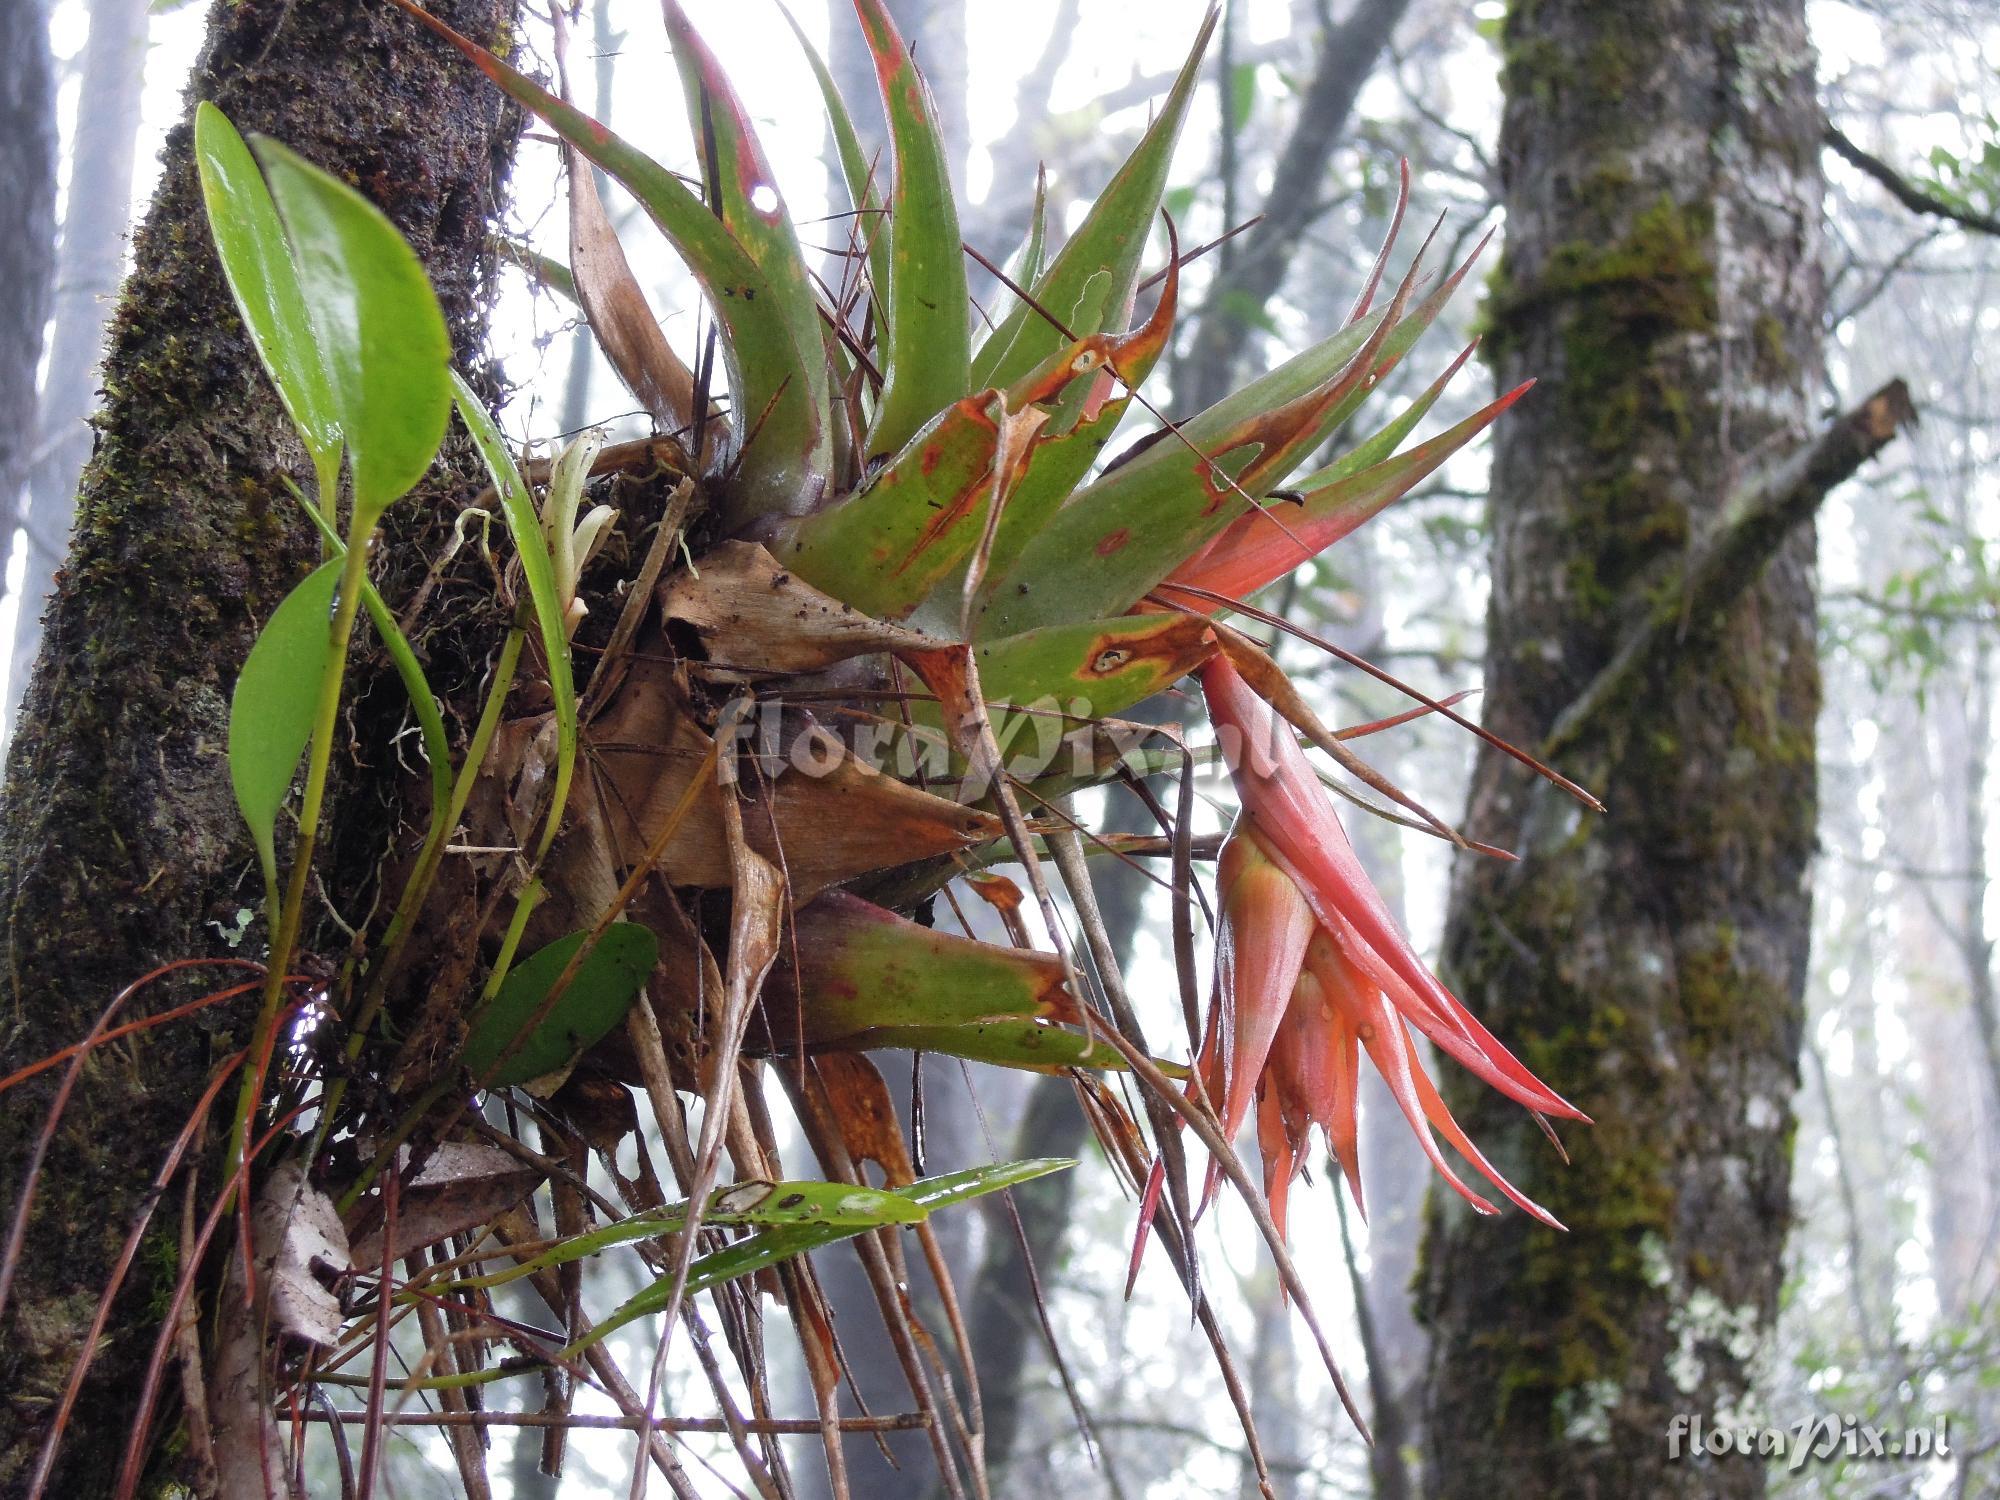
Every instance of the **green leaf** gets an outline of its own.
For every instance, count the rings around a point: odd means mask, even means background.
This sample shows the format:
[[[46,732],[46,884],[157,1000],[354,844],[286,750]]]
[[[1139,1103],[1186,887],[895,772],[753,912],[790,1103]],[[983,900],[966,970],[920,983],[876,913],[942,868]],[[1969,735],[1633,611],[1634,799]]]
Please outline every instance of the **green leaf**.
[[[1200,557],[1176,570],[1170,579],[1242,600],[1342,539],[1423,480],[1481,432],[1530,388],[1531,383],[1509,392],[1442,433],[1399,455],[1364,465],[1350,458],[1318,472],[1300,486],[1296,499],[1271,504],[1270,512],[1283,519],[1284,529],[1255,515],[1238,518]],[[1169,593],[1176,601],[1207,612],[1212,602]],[[1373,439],[1359,451],[1364,460],[1380,443]],[[1384,432],[1393,433],[1400,420]]]
[[[746,1181],[714,1190],[702,1218],[705,1224],[748,1226],[821,1224],[863,1228],[922,1221],[925,1212],[905,1197],[889,1191],[832,1182],[797,1181],[793,1182]]]
[[[194,133],[195,156],[212,236],[232,295],[261,360],[315,467],[321,508],[333,506],[342,452],[341,428],[334,397],[278,211],[255,159],[232,123],[211,103],[204,101],[197,106]]]
[[[1157,116],[1130,157],[1095,201],[1086,218],[1033,289],[1041,306],[1061,318],[1076,306],[1091,276],[1109,272],[1110,294],[1103,303],[1113,316],[1121,316],[1132,297],[1140,260],[1159,207],[1179,132],[1198,79],[1201,61],[1219,13],[1212,7],[1190,53]],[[1016,307],[982,345],[972,365],[972,387],[1007,386],[1036,367],[1065,342],[1064,336],[1026,305]],[[1096,330],[1072,326],[1078,337]]]
[[[1047,200],[1047,176],[1045,168],[1038,168],[1035,190],[1026,237],[1005,266],[1007,280],[1017,286],[1031,289],[1044,271],[1047,240],[1046,222]],[[1007,294],[1010,306],[1021,305],[1018,298],[1011,291]]]
[[[550,805],[535,858],[546,852],[559,827],[573,779],[578,740],[577,709],[564,604],[546,531],[531,495],[497,425],[479,396],[455,369],[449,374],[460,415],[491,477],[516,546],[544,650],[558,732],[558,758]]]
[[[311,736],[319,692],[332,655],[331,616],[343,560],[337,557],[312,572],[280,602],[250,650],[233,692],[228,733],[228,761],[236,800],[256,844],[268,888],[276,885],[275,843],[276,820],[288,796],[297,764]]]
[[[690,1297],[798,1255],[856,1236],[870,1225],[814,1224],[792,1227],[773,1227],[698,1259],[690,1269],[685,1292]],[[1072,1158],[1042,1158],[994,1165],[921,1180],[894,1193],[916,1207],[922,1216],[1076,1165]],[[663,1311],[671,1297],[673,1277],[669,1274],[637,1294],[564,1352],[569,1357],[620,1327],[646,1315]]]
[[[763,275],[769,296],[797,352],[798,374],[823,442],[830,434],[823,335],[817,306],[796,234],[768,160],[741,103],[720,64],[690,24],[678,0],[662,0],[667,28],[681,76],[693,139],[703,154],[705,180],[723,226]],[[745,404],[737,422],[754,427],[760,415]]]
[[[726,519],[733,528],[764,514],[804,514],[815,508],[824,496],[832,453],[830,424],[813,394],[824,389],[825,345],[817,336],[802,349],[766,273],[718,217],[673,174],[595,120],[567,104],[409,0],[391,2],[455,46],[509,96],[541,118],[558,135],[633,194],[694,274],[727,337],[721,341],[736,418],[731,427],[742,448],[730,491],[722,497]]]
[[[977,546],[993,491],[992,472],[1005,406],[997,391],[958,400],[935,416],[867,486],[839,503],[802,519],[777,550],[804,581],[877,619],[905,619]]]
[[[516,1047],[515,1039],[542,1007],[554,983],[589,935],[582,931],[553,942],[514,966],[491,1003],[472,1021],[462,1058],[469,1074],[493,1087],[521,1083],[562,1069],[621,1022],[652,971],[657,958],[657,941],[649,930],[637,924],[621,922],[607,928],[548,1013]]]
[[[967,395],[970,354],[967,286],[957,214],[942,137],[929,91],[882,0],[854,0],[871,53],[895,157],[889,233],[891,264],[889,286],[876,288],[886,301],[884,384],[864,457],[898,451],[943,408]]]
[[[1128,1067],[1120,1052],[1077,1031],[1031,1021],[1001,1021],[952,1026],[886,1027],[864,1032],[842,1044],[842,1050],[900,1049],[935,1053],[1012,1068],[1057,1073],[1072,1067],[1116,1071]],[[1180,1064],[1157,1062],[1168,1077],[1185,1078],[1188,1070]]]
[[[1241,127],[1249,118],[1255,103],[1260,64],[1253,61],[1236,63],[1229,76],[1232,118],[1234,125]]]
[[[891,282],[889,237],[886,213],[870,164],[844,100],[829,69],[786,6],[779,7],[807,59],[819,87],[853,210],[858,218],[853,230],[856,241],[866,247],[870,278],[880,299]]]
[[[285,223],[319,351],[325,364],[349,457],[354,509],[349,537],[364,540],[383,511],[415,485],[432,462],[448,421],[450,341],[444,318],[420,261],[384,214],[353,189],[268,138],[259,137],[254,145]]]
[[[975,638],[995,637],[1080,618],[1111,616],[1125,611],[1284,481],[1353,411],[1426,329],[1472,264],[1470,259],[1413,309],[1398,315],[1411,280],[1390,307],[1364,316],[1339,333],[1202,412],[1080,490],[1029,537],[1009,571],[990,580],[974,625]],[[1282,538],[1291,513],[1276,507],[1261,525]]]
[[[428,837],[436,837],[449,802],[452,777],[449,741],[439,705],[411,645],[373,583],[365,580],[362,603],[385,647],[410,700],[430,770],[432,791],[431,825]],[[293,490],[325,541],[329,556],[337,561],[347,546],[324,513]]]
[[[1025,706],[1052,699],[1081,718],[1114,715],[1167,687],[1207,659],[1214,649],[1206,625],[1185,615],[1164,613],[1126,616],[1042,627],[1019,635],[982,643],[976,649],[981,692],[998,717],[1006,717],[1002,705]],[[913,709],[935,710],[933,705],[912,705]]]
[[[714,1189],[701,1221],[708,1226],[747,1227],[826,1225],[858,1230],[921,1221],[926,1213],[906,1196],[883,1190],[832,1182],[751,1180]],[[458,1292],[495,1288],[544,1270],[576,1262],[624,1244],[657,1238],[684,1229],[688,1216],[685,1202],[631,1216],[570,1237],[531,1257],[494,1273],[455,1280],[447,1290]]]
[[[786,958],[767,994],[767,1005],[782,1006],[787,993],[803,1008],[797,1015],[773,1013],[769,1031],[780,1043],[796,1034],[810,1046],[835,1041],[879,1026],[950,1025],[998,1019],[1074,1019],[1076,1007],[1064,988],[1061,964],[1049,954],[979,942],[925,927],[843,892],[828,892],[797,912],[796,959]]]
[[[1075,492],[1078,483],[1100,457],[1135,399],[1131,393],[1142,386],[1170,341],[1178,302],[1178,265],[1170,265],[1160,299],[1144,324],[1115,339],[1101,337],[1084,343],[1102,349],[1106,363],[1118,376],[1104,393],[1100,384],[1106,377],[1075,381],[1055,402],[1055,414],[1034,442],[1025,472],[1008,499],[993,540],[979,602],[983,605],[1010,575],[1021,552]],[[1089,400],[1101,392],[1102,405],[1090,415]],[[1072,359],[1082,344],[1058,357]]]

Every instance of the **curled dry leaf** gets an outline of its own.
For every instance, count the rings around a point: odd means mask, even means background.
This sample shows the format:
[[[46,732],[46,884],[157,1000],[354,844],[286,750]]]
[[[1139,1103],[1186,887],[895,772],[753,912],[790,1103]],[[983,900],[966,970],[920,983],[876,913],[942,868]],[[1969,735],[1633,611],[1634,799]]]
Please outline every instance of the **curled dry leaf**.
[[[763,547],[746,541],[725,542],[703,557],[698,572],[678,572],[660,591],[663,618],[690,635],[711,667],[749,675],[786,674],[818,671],[862,655],[926,647],[933,643],[917,631],[879,621],[813,587],[781,564]]]
[[[772,775],[765,804],[745,817],[746,838],[759,855],[783,862],[795,902],[863,874],[971,847],[1001,833],[997,817],[918,789],[868,766],[809,716],[788,714],[785,722],[800,729],[767,772]],[[605,849],[626,870],[642,856],[708,758],[710,744],[668,665],[642,656],[588,736],[599,772],[597,796],[584,798],[580,817],[600,823]],[[712,785],[699,797],[664,851],[659,867],[673,885],[723,889],[733,882],[719,799]]]
[[[394,1260],[484,1224],[520,1202],[542,1181],[542,1173],[497,1147],[473,1142],[447,1142],[437,1147],[415,1175],[400,1188],[396,1223],[387,1258]],[[353,1262],[362,1266],[379,1265],[384,1258],[381,1226],[377,1222],[352,1242]]]
[[[306,1181],[302,1164],[286,1162],[271,1173],[258,1197],[252,1220],[260,1289],[268,1300],[270,1326],[326,1348],[337,1342],[343,1318],[338,1298],[320,1279],[320,1270],[337,1276],[355,1265],[344,1227],[331,1199]]]

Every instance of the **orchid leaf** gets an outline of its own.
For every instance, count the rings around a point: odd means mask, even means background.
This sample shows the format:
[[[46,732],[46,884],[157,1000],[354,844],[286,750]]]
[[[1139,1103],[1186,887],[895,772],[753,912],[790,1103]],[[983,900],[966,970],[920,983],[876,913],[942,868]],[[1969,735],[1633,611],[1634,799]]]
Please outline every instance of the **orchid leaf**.
[[[430,771],[432,801],[430,835],[435,837],[447,807],[452,779],[449,741],[440,706],[411,644],[373,582],[364,578],[362,603],[408,695]],[[346,544],[321,510],[307,503],[297,490],[293,493],[321,534],[333,561],[345,552]]]
[[[690,1297],[796,1256],[854,1236],[873,1226],[824,1223],[770,1228],[696,1260],[688,1273],[685,1294]],[[1070,1158],[1042,1158],[993,1165],[921,1180],[893,1192],[928,1217],[931,1213],[1076,1165]],[[673,1296],[673,1276],[668,1275],[638,1293],[563,1353],[570,1355],[640,1317],[663,1311]]]
[[[311,737],[318,697],[332,654],[331,617],[343,560],[335,557],[307,576],[277,606],[250,650],[233,691],[228,732],[228,764],[237,803],[252,834],[268,888],[276,888],[275,828],[299,761]]]
[[[1109,289],[1102,306],[1120,316],[1132,299],[1140,258],[1160,205],[1179,132],[1200,74],[1200,65],[1220,11],[1212,7],[1188,57],[1151,125],[1130,157],[1097,198],[1083,222],[1034,285],[1034,299],[1043,310],[1060,318],[1071,315],[1092,276],[1109,272]],[[1067,340],[1062,332],[1050,326],[1042,314],[1024,304],[1015,307],[982,345],[972,364],[973,386],[1008,385],[1036,367]],[[1070,334],[1081,337],[1097,329],[1072,325]]]
[[[348,455],[352,488],[351,542],[364,541],[385,509],[413,487],[428,468],[442,440],[450,408],[450,339],[441,309],[420,261],[386,216],[354,189],[265,137],[253,143],[283,220]]]
[[[886,306],[884,385],[864,456],[896,452],[941,409],[967,395],[970,354],[967,287],[957,214],[940,127],[930,92],[882,0],[854,0],[873,60],[895,158],[889,229],[890,273],[888,285],[876,287]]]
[[[573,779],[578,736],[576,700],[565,606],[547,533],[533,499],[499,429],[483,401],[457,371],[450,375],[459,413],[491,477],[519,557],[544,651],[558,735],[558,756],[549,812],[545,818],[537,858],[548,849],[558,828]]]
[[[318,506],[332,506],[342,457],[340,418],[282,222],[257,162],[236,128],[216,106],[204,100],[195,111],[194,148],[207,214],[218,256],[244,324],[284,407],[309,454],[318,480]]]
[[[547,945],[512,968],[493,999],[472,1021],[463,1053],[464,1067],[474,1078],[494,1087],[523,1083],[563,1069],[620,1022],[645,985],[657,959],[657,941],[649,930],[635,923],[618,922],[604,930],[545,1016],[522,1036],[544,1006],[552,987],[590,934],[580,931]]]

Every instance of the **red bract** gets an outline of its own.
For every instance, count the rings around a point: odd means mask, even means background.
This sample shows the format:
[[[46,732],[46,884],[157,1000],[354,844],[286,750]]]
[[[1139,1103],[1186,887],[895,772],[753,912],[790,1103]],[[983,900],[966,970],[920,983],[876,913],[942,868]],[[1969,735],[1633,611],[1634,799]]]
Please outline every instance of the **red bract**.
[[[1223,918],[1216,997],[1201,1060],[1202,1077],[1232,1134],[1248,1112],[1253,1078],[1259,1103],[1258,1133],[1274,1220],[1282,1227],[1287,1186],[1303,1165],[1310,1127],[1318,1124],[1361,1202],[1355,1143],[1358,1057],[1366,1051],[1440,1174],[1481,1213],[1496,1210],[1456,1176],[1431,1132],[1439,1133],[1508,1199],[1551,1225],[1557,1221],[1499,1176],[1452,1118],[1422,1067],[1411,1027],[1493,1087],[1536,1113],[1585,1120],[1585,1116],[1536,1078],[1482,1026],[1418,958],[1363,871],[1324,789],[1287,727],[1224,657],[1203,669],[1203,687],[1243,808],[1223,856]],[[1308,942],[1299,940],[1301,906],[1310,913]]]

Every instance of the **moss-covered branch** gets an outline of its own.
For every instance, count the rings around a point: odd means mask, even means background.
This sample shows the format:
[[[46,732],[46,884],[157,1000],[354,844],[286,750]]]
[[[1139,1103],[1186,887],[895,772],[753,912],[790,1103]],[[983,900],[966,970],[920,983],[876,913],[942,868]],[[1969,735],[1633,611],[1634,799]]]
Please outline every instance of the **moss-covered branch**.
[[[1732,499],[1712,528],[1700,535],[1646,596],[1649,602],[1629,628],[1614,655],[1556,721],[1539,752],[1545,760],[1560,755],[1644,671],[1656,653],[1671,649],[1683,639],[1690,624],[1720,615],[1757,579],[1788,536],[1813,516],[1829,494],[1917,419],[1905,382],[1895,378]]]

